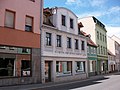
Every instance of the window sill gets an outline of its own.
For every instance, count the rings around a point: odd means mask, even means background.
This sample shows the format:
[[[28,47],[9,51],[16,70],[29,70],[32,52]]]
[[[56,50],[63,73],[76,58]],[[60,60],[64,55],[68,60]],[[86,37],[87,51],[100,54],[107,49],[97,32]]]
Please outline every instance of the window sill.
[[[72,76],[72,72],[71,74],[68,74],[56,75],[56,77],[61,77]]]
[[[86,72],[76,72],[75,74],[77,75],[82,74],[86,74]]]

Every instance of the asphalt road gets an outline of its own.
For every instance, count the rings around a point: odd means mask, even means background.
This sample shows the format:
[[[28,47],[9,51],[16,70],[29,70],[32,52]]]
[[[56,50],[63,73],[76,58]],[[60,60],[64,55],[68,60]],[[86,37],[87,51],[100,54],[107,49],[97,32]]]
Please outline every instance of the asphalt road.
[[[64,83],[65,84],[61,84],[63,83],[54,85],[42,87],[41,88],[33,89],[31,90],[120,90],[120,74],[115,74],[113,75],[105,76],[101,78],[97,79],[99,78],[95,79],[93,78],[92,80],[88,80],[80,82],[79,81]]]

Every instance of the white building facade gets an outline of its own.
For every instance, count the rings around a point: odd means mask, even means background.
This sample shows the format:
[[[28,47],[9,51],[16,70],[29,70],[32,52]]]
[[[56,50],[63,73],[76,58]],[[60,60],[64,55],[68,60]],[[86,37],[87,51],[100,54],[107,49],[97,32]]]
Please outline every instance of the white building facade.
[[[120,45],[117,41],[117,40],[114,39],[116,38],[110,37],[107,38],[108,44],[107,42],[108,50],[109,48],[110,52],[114,53],[112,54],[116,56],[115,57],[116,66],[115,67],[117,68],[115,69],[119,71],[120,69]]]
[[[68,81],[72,80],[85,79],[87,76],[87,51],[86,46],[87,48],[87,42],[85,37],[81,35],[78,35],[78,29],[77,18],[75,14],[69,10],[65,8],[61,7],[55,7],[57,8],[47,9],[44,12],[44,19],[42,31],[42,47],[41,45],[42,51],[42,68],[45,68],[43,69],[42,70],[42,77],[43,83],[46,82],[53,82]],[[52,12],[52,14],[51,15],[48,13]]]

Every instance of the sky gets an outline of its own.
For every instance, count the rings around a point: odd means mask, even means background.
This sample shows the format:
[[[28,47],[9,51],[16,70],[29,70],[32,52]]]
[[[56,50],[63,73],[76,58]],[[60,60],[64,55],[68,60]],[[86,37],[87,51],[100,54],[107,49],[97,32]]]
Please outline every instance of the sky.
[[[120,0],[44,0],[44,8],[49,7],[63,7],[67,8],[73,12],[79,17],[77,18],[81,18],[89,16],[94,16],[100,21],[104,24],[107,30],[107,35],[110,36],[115,35],[120,38]]]

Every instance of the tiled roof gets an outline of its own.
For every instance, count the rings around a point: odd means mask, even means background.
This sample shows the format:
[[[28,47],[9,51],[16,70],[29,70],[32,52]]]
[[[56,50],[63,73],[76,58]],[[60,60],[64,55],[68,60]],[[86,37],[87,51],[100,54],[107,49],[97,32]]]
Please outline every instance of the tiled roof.
[[[108,51],[108,55],[116,56],[109,50],[106,50]]]
[[[97,46],[90,38],[90,34],[88,34],[82,31],[80,31],[81,34],[89,38],[87,41],[87,45],[88,43],[89,45],[97,47]]]

